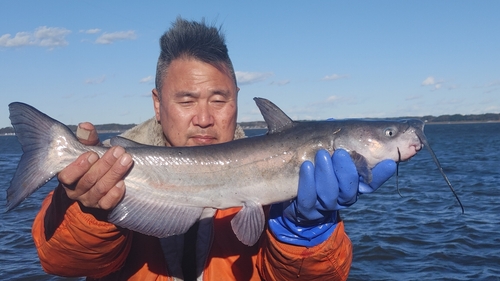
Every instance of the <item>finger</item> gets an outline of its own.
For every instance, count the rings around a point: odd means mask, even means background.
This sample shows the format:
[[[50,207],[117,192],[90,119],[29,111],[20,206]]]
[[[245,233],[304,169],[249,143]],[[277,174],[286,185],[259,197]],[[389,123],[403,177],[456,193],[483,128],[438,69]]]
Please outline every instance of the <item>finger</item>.
[[[339,187],[337,178],[334,172],[333,166],[332,159],[328,151],[324,150],[320,150],[316,155],[315,160],[315,176],[316,188],[319,204],[318,208],[322,210],[333,210],[337,209],[337,201],[339,193]]]
[[[99,144],[99,138],[97,132],[95,128],[92,123],[86,122],[84,122],[79,124],[76,131],[76,135],[78,139],[82,144],[87,145],[95,145]]]
[[[84,174],[81,177],[74,185],[74,190],[71,192],[67,192],[67,194],[71,199],[80,201],[83,205],[87,207],[91,207],[97,204],[98,199],[94,198],[88,198],[88,195],[84,196],[83,195],[90,191],[99,180],[105,175],[118,159],[120,157],[125,153],[124,149],[120,147],[112,147],[97,161],[93,164],[89,170]]]
[[[358,189],[359,177],[355,165],[350,156],[348,152],[342,149],[339,149],[334,152],[332,158],[334,170],[338,180],[339,186],[339,190],[338,203],[343,206],[349,206],[356,202]]]
[[[389,178],[393,176],[396,171],[396,167],[397,167],[396,163],[392,160],[384,160],[376,165],[372,170],[372,174],[373,176],[372,181],[370,185],[373,189],[374,190],[378,189],[381,185],[385,183]]]
[[[299,174],[299,185],[297,197],[297,205],[299,213],[305,214],[309,212],[315,205],[317,199],[317,195],[315,186],[314,171],[314,165],[309,161],[305,161],[301,166]]]
[[[124,186],[123,181],[124,176],[126,175],[133,163],[132,159],[130,155],[125,152],[112,166],[103,177],[98,180],[95,184],[89,191],[87,195],[87,199],[91,204],[95,202],[95,205],[92,207],[98,207],[102,208],[107,207],[114,207],[118,202],[114,199],[118,199],[115,193],[118,190],[113,190],[116,186],[119,190],[119,188]],[[105,203],[106,202],[105,206],[101,205],[103,198]]]
[[[301,169],[299,175],[299,186],[298,193],[296,201],[297,212],[296,216],[297,218],[297,222],[302,223],[310,221],[314,221],[323,218],[323,214],[319,213],[316,208],[317,200],[316,183],[314,177],[314,173],[315,167],[310,161],[306,161],[301,165]]]
[[[123,197],[125,193],[125,184],[123,180],[120,180],[117,184],[106,193],[98,202],[98,207],[105,210],[109,210],[114,208],[115,207],[116,207]]]
[[[67,189],[74,190],[76,185],[78,181],[84,174],[88,172],[94,163],[99,159],[98,155],[94,152],[86,152],[78,157],[75,161],[70,164],[65,168],[58,173],[58,179],[61,184]]]

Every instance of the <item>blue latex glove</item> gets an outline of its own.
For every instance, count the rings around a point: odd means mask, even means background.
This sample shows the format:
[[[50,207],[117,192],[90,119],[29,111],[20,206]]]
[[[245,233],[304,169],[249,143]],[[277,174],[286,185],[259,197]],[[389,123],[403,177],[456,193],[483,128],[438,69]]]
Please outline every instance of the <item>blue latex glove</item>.
[[[290,202],[275,204],[271,208],[269,227],[278,240],[285,243],[301,246],[311,247],[319,244],[326,240],[334,231],[339,220],[338,210],[348,207],[356,202],[359,194],[372,192],[377,189],[395,173],[396,165],[393,160],[385,160],[375,166],[372,170],[373,178],[370,184],[363,182],[363,178],[359,176],[355,166],[348,152],[342,149],[337,149],[331,157],[326,150],[318,151],[315,158],[316,167],[309,161],[305,161],[300,167],[297,198]]]

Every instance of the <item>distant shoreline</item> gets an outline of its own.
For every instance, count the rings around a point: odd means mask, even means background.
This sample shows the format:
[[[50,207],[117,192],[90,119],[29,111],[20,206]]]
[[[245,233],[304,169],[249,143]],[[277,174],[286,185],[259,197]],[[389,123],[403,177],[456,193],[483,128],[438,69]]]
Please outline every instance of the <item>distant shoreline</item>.
[[[500,120],[492,120],[490,121],[458,121],[440,122],[425,122],[426,125],[437,125],[450,124],[448,125],[457,124],[477,124],[496,123],[500,123]]]
[[[488,121],[451,121],[443,122],[445,121],[433,122],[425,122],[425,125],[443,125],[466,124],[479,124],[496,123],[500,123],[500,120],[490,120]],[[267,129],[267,124],[263,121],[256,121],[254,122],[246,122],[238,123],[242,128],[244,130],[258,130]],[[119,125],[124,127],[120,130],[112,129],[114,130],[100,129],[100,128],[108,126],[108,124],[104,124],[102,125],[94,125],[97,129],[98,133],[103,134],[113,133],[120,134],[131,128],[135,126],[135,124]],[[8,132],[6,133],[0,133],[0,136],[15,136],[15,132]],[[76,129],[76,125],[71,125],[67,127],[70,127],[74,133]],[[10,129],[13,131],[13,127],[6,127],[1,130]],[[398,118],[401,119],[409,119],[407,118]],[[305,121],[304,119],[300,121]],[[247,125],[250,123],[252,125]]]

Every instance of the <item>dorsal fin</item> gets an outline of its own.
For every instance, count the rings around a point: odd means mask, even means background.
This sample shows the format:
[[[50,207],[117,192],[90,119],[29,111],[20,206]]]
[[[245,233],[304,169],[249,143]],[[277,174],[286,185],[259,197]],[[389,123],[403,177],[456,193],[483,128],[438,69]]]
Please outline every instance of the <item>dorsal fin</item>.
[[[280,108],[270,101],[266,99],[262,98],[255,97],[254,100],[259,108],[268,127],[268,133],[271,134],[285,130],[294,126],[293,120],[286,115]]]

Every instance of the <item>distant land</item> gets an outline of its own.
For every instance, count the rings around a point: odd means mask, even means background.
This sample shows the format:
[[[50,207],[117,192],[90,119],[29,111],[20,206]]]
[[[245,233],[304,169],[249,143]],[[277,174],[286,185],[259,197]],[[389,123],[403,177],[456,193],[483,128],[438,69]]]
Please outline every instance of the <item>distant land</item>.
[[[500,113],[485,113],[487,114],[469,115],[456,114],[452,115],[428,116],[417,117],[415,116],[410,116],[393,118],[374,118],[376,119],[387,119],[391,120],[398,119],[419,119],[428,124],[437,124],[460,123],[477,123],[496,122],[500,122]],[[113,132],[120,133],[136,125],[137,124],[120,124],[112,123],[110,124],[94,125],[99,133],[111,133]],[[267,127],[265,121],[254,121],[252,122],[243,122],[237,123],[244,129],[262,129]],[[5,127],[0,129],[0,135],[11,135],[15,133],[12,127]],[[77,127],[76,125],[67,125],[74,133]],[[375,119],[373,118],[367,118],[370,119]]]

